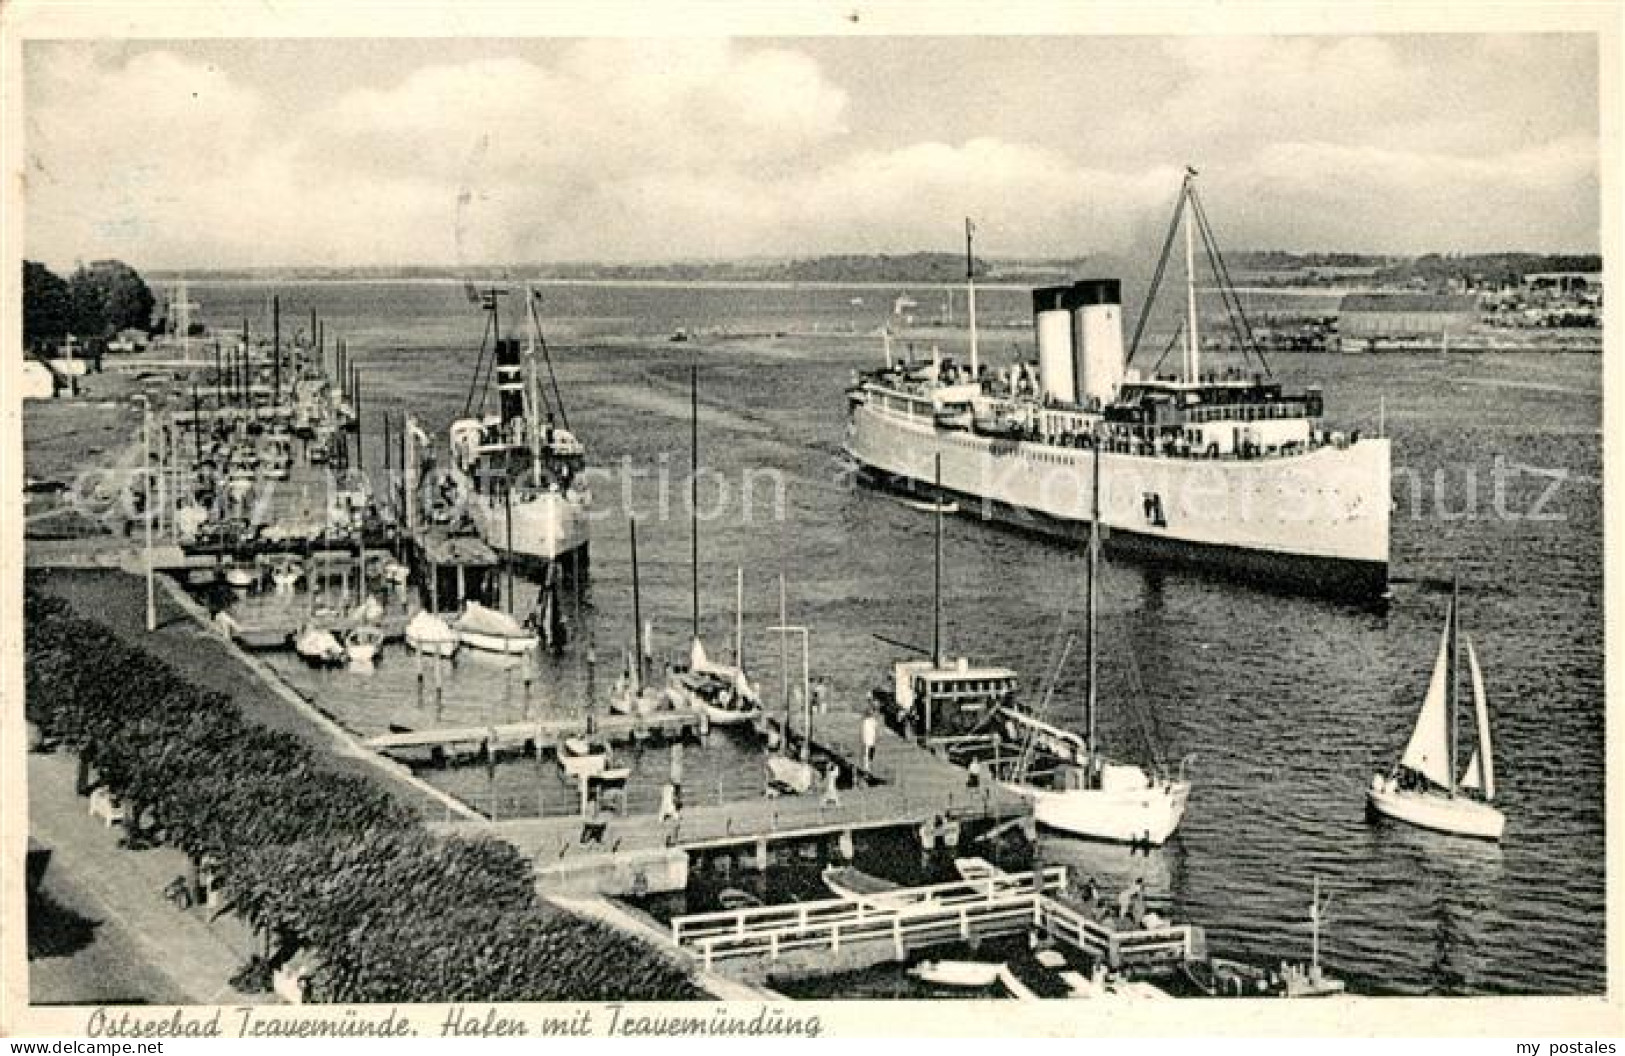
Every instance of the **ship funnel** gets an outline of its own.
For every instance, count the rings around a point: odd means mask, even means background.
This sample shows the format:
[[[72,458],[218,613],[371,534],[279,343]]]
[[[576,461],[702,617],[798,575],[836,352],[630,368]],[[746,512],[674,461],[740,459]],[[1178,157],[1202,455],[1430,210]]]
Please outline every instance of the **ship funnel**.
[[[1071,313],[1076,401],[1083,404],[1101,406],[1113,399],[1123,380],[1125,367],[1121,312],[1121,285],[1118,279],[1094,279],[1077,282],[1068,290],[1064,300]]]
[[[1074,360],[1072,315],[1068,303],[1069,287],[1048,287],[1033,290],[1033,301],[1039,361],[1039,381],[1043,396],[1060,403],[1075,403],[1077,399],[1077,383]]]
[[[525,417],[524,388],[520,341],[515,338],[499,338],[495,345],[495,363],[501,414],[504,425]]]

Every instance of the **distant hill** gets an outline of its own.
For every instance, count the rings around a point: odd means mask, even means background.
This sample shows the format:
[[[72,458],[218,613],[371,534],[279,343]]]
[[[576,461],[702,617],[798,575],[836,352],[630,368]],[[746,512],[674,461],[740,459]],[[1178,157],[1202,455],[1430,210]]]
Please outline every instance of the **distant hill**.
[[[185,278],[196,281],[449,280],[478,283],[526,278],[585,281],[908,283],[962,283],[966,261],[960,253],[914,252],[902,254],[842,254],[793,259],[702,260],[636,263],[539,263],[483,266],[427,265],[333,267],[308,266],[149,272],[157,282]],[[1278,250],[1246,250],[1226,254],[1226,262],[1237,283],[1291,286],[1361,282],[1446,288],[1453,283],[1479,286],[1537,271],[1598,271],[1602,266],[1598,255],[1549,255],[1507,252],[1498,254],[1399,256],[1330,252],[1302,253]],[[991,261],[978,257],[974,262],[976,277],[990,281],[1034,285],[1062,282],[1083,274],[1125,274],[1132,262],[1112,260],[1002,259]]]

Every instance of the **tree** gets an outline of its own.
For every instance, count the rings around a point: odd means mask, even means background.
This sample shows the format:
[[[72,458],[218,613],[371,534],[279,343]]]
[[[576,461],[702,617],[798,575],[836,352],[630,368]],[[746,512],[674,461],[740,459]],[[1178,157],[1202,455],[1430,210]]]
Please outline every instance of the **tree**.
[[[144,281],[133,269],[121,262],[108,260],[95,262],[77,269],[68,284],[73,332],[84,338],[106,338],[126,328],[148,329],[156,300]]]
[[[69,284],[41,264],[25,260],[23,278],[23,326],[24,348],[32,348],[58,341],[69,332],[71,317]]]

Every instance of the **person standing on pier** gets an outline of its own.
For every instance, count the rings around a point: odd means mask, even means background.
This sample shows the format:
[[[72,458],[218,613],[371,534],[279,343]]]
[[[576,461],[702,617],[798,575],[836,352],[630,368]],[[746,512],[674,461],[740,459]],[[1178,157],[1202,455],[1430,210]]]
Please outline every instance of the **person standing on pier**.
[[[682,790],[684,775],[684,745],[680,742],[674,742],[671,748],[670,759],[669,780],[673,793],[675,805],[680,810],[682,802]]]
[[[839,766],[832,761],[825,770],[824,790],[820,806],[839,806],[838,782],[839,776]]]
[[[662,789],[662,793],[658,820],[662,823],[672,820],[680,820],[680,811],[677,804],[675,786],[669,781]]]
[[[860,736],[862,747],[862,764],[865,775],[871,775],[878,738],[878,722],[872,705],[866,710],[860,725]]]

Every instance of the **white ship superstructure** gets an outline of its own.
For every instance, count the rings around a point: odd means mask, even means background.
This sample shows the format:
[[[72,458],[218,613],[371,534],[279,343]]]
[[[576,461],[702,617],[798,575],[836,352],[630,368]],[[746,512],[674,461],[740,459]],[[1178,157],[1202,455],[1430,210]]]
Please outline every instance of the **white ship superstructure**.
[[[1108,551],[1216,568],[1262,582],[1336,594],[1379,597],[1387,590],[1390,496],[1390,444],[1386,439],[1346,435],[1325,427],[1320,389],[1291,392],[1264,372],[1203,371],[1192,281],[1183,370],[1174,375],[1146,375],[1126,365],[1119,280],[1097,279],[1033,291],[1037,358],[997,372],[980,367],[973,338],[968,369],[934,353],[930,362],[894,363],[888,338],[886,367],[857,377],[850,390],[846,451],[868,477],[913,492],[931,492],[935,460],[941,456],[941,492],[958,499],[961,511],[1043,532],[1082,536],[1089,520],[1091,445],[1101,445],[1101,521]]]

